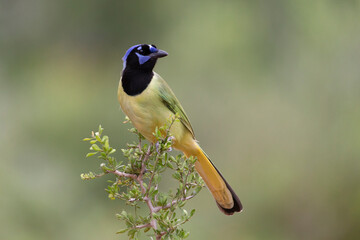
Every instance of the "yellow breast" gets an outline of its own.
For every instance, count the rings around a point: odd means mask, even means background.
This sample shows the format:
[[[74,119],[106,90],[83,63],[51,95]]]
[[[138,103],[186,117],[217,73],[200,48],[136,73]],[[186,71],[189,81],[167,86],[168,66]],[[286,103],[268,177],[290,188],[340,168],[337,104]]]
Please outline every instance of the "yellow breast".
[[[162,80],[159,75],[155,74],[153,78],[148,86],[142,93],[135,96],[130,96],[125,93],[122,86],[121,79],[119,84],[118,91],[118,99],[123,112],[127,115],[134,125],[142,135],[150,141],[154,142],[155,140],[153,134],[156,126],[160,127],[166,124],[167,120],[174,115],[162,102],[157,89]],[[178,138],[183,134],[178,131],[184,131],[180,129],[176,130],[175,127],[172,132],[178,136]]]

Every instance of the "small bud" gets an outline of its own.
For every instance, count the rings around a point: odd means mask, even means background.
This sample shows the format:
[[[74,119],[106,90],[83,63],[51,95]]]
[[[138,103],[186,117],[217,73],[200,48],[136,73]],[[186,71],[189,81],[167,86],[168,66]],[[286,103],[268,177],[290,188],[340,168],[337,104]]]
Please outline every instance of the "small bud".
[[[105,163],[101,163],[100,166],[100,168],[105,172],[103,173],[108,173],[106,172],[111,171],[111,169],[107,167]]]
[[[124,124],[130,122],[130,119],[126,116],[124,121],[123,122]]]

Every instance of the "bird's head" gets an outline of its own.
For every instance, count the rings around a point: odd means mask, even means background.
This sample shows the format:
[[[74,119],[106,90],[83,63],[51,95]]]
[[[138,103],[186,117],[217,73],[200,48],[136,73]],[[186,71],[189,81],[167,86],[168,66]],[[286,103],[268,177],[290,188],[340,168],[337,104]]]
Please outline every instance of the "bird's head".
[[[164,57],[168,55],[168,53],[162,50],[157,49],[156,45],[138,44],[129,48],[123,58],[123,70],[127,69],[127,68],[131,69],[135,69],[145,71],[152,71],[155,65],[158,58]]]

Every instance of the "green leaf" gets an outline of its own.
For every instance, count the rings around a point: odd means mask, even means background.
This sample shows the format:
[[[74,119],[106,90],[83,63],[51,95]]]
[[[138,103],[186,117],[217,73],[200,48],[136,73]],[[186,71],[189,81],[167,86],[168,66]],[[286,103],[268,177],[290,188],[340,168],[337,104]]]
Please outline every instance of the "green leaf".
[[[129,228],[124,228],[126,229],[122,229],[115,233],[119,234],[124,233],[129,230],[127,229]]]
[[[158,194],[158,190],[155,190],[149,194],[152,198],[153,197]]]
[[[101,135],[104,129],[104,127],[103,129],[101,125],[99,125],[99,131],[98,129],[99,135]]]
[[[86,156],[86,157],[90,157],[98,153],[96,152],[89,152]]]
[[[168,168],[173,169],[174,169],[173,165],[169,162],[167,162],[166,165]]]
[[[127,212],[123,210],[120,215],[125,218],[127,218]]]
[[[184,191],[186,188],[187,197],[190,193],[195,194],[201,190],[205,183],[195,171],[194,164],[196,158],[188,158],[180,154],[175,157],[170,154],[167,150],[172,147],[172,139],[169,133],[169,128],[174,122],[179,120],[169,119],[168,123],[164,126],[156,128],[153,134],[156,137],[158,146],[144,142],[135,142],[128,144],[126,148],[121,150],[125,156],[123,165],[114,158],[109,156],[117,150],[110,146],[110,141],[107,135],[102,136],[103,129],[100,124],[98,133],[92,132],[92,138],[85,138],[84,141],[90,141],[91,151],[85,156],[89,157],[97,154],[104,161],[100,166],[103,171],[101,174],[95,174],[91,172],[82,174],[81,178],[86,180],[100,177],[104,175],[113,176],[115,170],[126,173],[139,175],[142,166],[142,162],[150,145],[150,154],[145,164],[146,170],[142,177],[143,178],[142,187],[149,190],[142,194],[139,182],[131,178],[115,176],[115,179],[111,180],[105,190],[110,199],[118,199],[135,208],[135,214],[131,214],[124,211],[116,215],[127,226],[116,233],[123,233],[127,232],[129,239],[137,239],[142,231],[146,232],[153,230],[155,234],[166,233],[161,239],[183,239],[190,234],[182,229],[181,225],[188,221],[195,213],[195,208],[188,212],[182,208],[188,201],[180,201],[184,196]],[[166,192],[158,191],[157,186],[163,184],[161,178],[164,171],[169,168],[174,170],[171,174],[178,182],[178,188],[172,189]],[[179,200],[177,203],[166,209],[162,209],[156,213],[148,214],[146,210],[146,204],[143,204],[146,197],[150,198],[155,207],[161,206],[165,206],[170,202],[174,200]],[[134,227],[149,223],[152,219],[157,221],[157,231],[151,227],[140,229]],[[134,128],[129,130],[137,135],[139,139],[143,139],[142,135]],[[150,185],[149,183],[152,176],[154,177]],[[175,217],[177,211],[179,216]]]
[[[101,138],[100,137],[100,133],[96,132],[95,135],[96,140],[100,142],[102,142]]]
[[[102,142],[105,142],[109,140],[109,138],[106,134],[104,137],[103,135]]]
[[[134,238],[134,236],[137,231],[137,229],[132,229],[128,231],[128,236],[132,238]]]
[[[93,144],[90,148],[90,150],[99,151],[101,151],[100,147],[96,144]]]
[[[172,176],[173,176],[173,178],[177,179],[175,180],[180,180],[181,178],[180,173],[179,172],[175,172]]]

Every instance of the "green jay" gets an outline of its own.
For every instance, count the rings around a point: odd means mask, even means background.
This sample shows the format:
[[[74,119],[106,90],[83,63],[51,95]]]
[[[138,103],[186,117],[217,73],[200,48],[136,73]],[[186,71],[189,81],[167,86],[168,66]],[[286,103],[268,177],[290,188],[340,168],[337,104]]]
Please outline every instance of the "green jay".
[[[118,88],[118,99],[123,111],[129,118],[135,127],[145,138],[151,142],[157,142],[153,134],[156,127],[160,127],[166,124],[168,120],[176,115],[180,116],[180,121],[175,122],[171,127],[170,132],[173,137],[173,147],[181,151],[188,157],[193,156],[197,158],[195,165],[197,171],[203,179],[214,198],[220,210],[227,215],[231,215],[242,210],[242,205],[238,197],[233,190],[196,141],[194,131],[186,114],[183,108],[173,92],[168,85],[153,69],[158,59],[168,55],[165,51],[158,49],[155,45],[139,44],[129,48],[123,58],[123,69]]]

